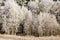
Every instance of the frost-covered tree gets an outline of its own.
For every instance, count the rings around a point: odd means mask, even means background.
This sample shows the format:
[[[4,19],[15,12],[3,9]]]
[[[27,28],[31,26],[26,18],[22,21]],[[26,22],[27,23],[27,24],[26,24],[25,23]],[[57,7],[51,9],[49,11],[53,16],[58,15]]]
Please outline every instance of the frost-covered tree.
[[[28,4],[28,8],[32,13],[32,18],[31,29],[31,34],[37,36],[38,36],[38,30],[37,32],[38,24],[39,24],[37,18],[38,20],[38,16],[40,12],[39,6],[39,2],[35,0],[34,1],[30,1]]]
[[[39,27],[38,15],[36,14],[32,14],[32,20],[31,27],[32,25],[31,30],[33,31],[31,31],[34,36],[38,36],[38,25]]]
[[[3,20],[5,21],[3,22],[3,29],[7,34],[16,34],[18,31],[22,31],[22,30],[18,30],[18,28],[21,29],[21,26],[20,26],[22,22],[24,24],[24,27],[22,27],[23,31],[26,33],[28,33],[29,28],[28,27],[30,27],[31,22],[30,24],[31,20],[32,20],[32,14],[30,13],[30,11],[28,11],[28,9],[26,7],[23,6],[21,7],[16,2],[16,1],[13,0],[6,0],[6,2],[5,2],[5,7],[4,7],[4,10],[6,10],[6,11],[4,11],[5,12]],[[27,32],[25,31],[25,28],[27,30]],[[26,26],[29,25],[29,26]],[[26,25],[26,24],[28,24]],[[2,14],[3,15],[3,14]],[[27,28],[26,28],[27,27]],[[23,28],[24,28],[24,29]],[[28,29],[28,30],[27,29]]]
[[[31,27],[32,19],[32,15],[31,11],[26,12],[28,13],[26,16],[26,18],[24,22],[24,29],[23,29],[25,34],[27,35],[31,35],[31,31],[33,31],[31,29],[32,25]]]
[[[3,31],[2,29],[4,21],[3,19],[4,17],[2,16],[6,13],[4,12],[5,10],[5,3],[4,5],[5,0],[0,0],[0,33],[4,32]]]
[[[40,4],[39,2],[39,7],[42,12],[49,12],[50,9],[54,3],[52,0],[41,0]]]
[[[4,16],[3,20],[4,18],[3,28],[7,34],[16,34],[17,31],[18,33],[18,28],[20,24],[25,18],[25,14],[22,10],[20,6],[13,0],[6,0],[5,5],[6,9],[7,10],[3,12],[5,12]],[[7,9],[8,8],[10,9]]]
[[[60,3],[59,2],[55,2],[51,8],[50,11],[50,13],[55,15],[58,22],[59,24],[60,22]]]
[[[35,14],[39,14],[40,10],[39,7],[39,3],[35,1],[30,1],[28,4],[28,9],[32,11],[31,12]]]
[[[47,36],[52,35],[57,35],[58,34],[60,29],[59,30],[59,25],[56,20],[56,17],[54,15],[47,13],[40,12],[38,19],[39,19],[39,25],[38,30],[39,36],[43,36],[43,35]]]

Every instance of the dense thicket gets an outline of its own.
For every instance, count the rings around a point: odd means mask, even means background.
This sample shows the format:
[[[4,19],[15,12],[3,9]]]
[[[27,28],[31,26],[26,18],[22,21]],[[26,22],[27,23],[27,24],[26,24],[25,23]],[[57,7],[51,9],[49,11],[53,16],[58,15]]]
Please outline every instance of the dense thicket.
[[[29,35],[40,36],[44,36],[55,35],[59,35],[60,33],[60,28],[59,24],[60,18],[60,3],[56,2],[54,2],[51,0],[0,0],[0,31],[5,32],[6,34],[10,34],[17,35],[15,34],[20,34],[24,35],[22,34]]]

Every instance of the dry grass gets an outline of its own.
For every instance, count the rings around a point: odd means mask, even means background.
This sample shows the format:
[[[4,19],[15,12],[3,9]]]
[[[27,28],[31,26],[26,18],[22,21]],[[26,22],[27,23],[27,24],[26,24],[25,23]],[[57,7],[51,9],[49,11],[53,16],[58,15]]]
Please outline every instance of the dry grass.
[[[60,37],[59,36],[55,36],[45,37],[39,37],[27,36],[20,36],[8,35],[0,35],[0,40],[60,40]]]

